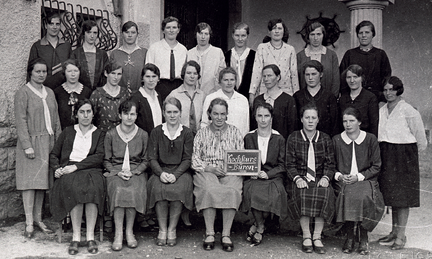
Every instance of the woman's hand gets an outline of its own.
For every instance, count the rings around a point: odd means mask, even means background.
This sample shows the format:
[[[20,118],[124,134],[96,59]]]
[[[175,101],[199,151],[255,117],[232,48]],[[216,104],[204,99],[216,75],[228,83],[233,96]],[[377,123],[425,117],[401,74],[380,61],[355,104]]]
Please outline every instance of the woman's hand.
[[[165,172],[162,172],[160,176],[160,178],[161,182],[166,183],[170,183],[169,178],[170,180],[169,175],[169,174]]]
[[[215,174],[218,177],[223,177],[227,174],[219,167],[217,167],[215,166],[210,165],[206,167],[204,171],[207,172]]]
[[[25,154],[25,156],[29,159],[34,159],[35,157],[35,153],[33,148],[28,148],[24,150]]]
[[[168,182],[171,183],[175,183],[176,182],[176,178],[174,174],[168,174]]]
[[[75,165],[70,165],[63,167],[62,171],[64,175],[65,174],[69,174],[75,172],[77,170],[77,166]]]
[[[55,174],[55,178],[60,178],[63,174],[61,166],[60,168],[56,169]]]
[[[339,181],[341,181],[345,184],[352,184],[358,181],[358,179],[357,175],[342,175],[339,177]]]
[[[120,171],[117,175],[123,180],[127,181],[130,180],[130,179],[132,175],[130,172],[131,171]]]
[[[321,178],[317,185],[317,187],[321,187],[319,186],[326,188],[329,186],[329,182],[327,178],[326,177],[322,177],[324,178]]]
[[[268,176],[266,172],[262,171],[261,170],[258,174],[258,178],[263,179],[268,179]]]
[[[297,188],[301,189],[304,188],[308,188],[308,184],[307,183],[303,178],[300,178],[296,180],[296,184]]]

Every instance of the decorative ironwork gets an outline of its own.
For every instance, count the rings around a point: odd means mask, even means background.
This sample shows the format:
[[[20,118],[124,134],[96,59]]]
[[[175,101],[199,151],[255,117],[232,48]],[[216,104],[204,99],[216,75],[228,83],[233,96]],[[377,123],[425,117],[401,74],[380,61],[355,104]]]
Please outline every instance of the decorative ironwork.
[[[301,35],[304,41],[307,42],[306,39],[309,36],[305,34],[307,29],[312,23],[317,22],[321,23],[324,27],[326,31],[326,36],[323,40],[322,44],[325,46],[331,45],[335,48],[334,43],[339,39],[340,33],[346,32],[341,30],[340,30],[339,26],[336,22],[335,20],[337,16],[336,14],[331,18],[324,17],[322,16],[322,12],[319,12],[319,17],[311,19],[307,15],[306,18],[307,20],[303,26],[302,30],[296,33],[301,34]]]
[[[77,4],[77,12],[74,12],[74,8],[72,4],[56,0],[42,0],[42,12],[41,35],[42,38],[46,33],[45,25],[47,24],[47,17],[53,13],[58,13],[61,18],[61,28],[59,37],[70,42],[73,49],[81,45],[80,39],[80,35],[82,23],[86,20],[94,20],[98,25],[99,31],[98,40],[95,47],[108,51],[114,49],[116,46],[118,41],[117,36],[112,27],[109,20],[109,15],[108,11],[98,9],[97,12],[93,9]]]

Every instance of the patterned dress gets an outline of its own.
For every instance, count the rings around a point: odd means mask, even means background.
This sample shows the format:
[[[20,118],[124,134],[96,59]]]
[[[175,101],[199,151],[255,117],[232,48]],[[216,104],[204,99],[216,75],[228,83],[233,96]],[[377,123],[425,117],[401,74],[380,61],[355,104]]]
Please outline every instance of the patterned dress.
[[[223,167],[225,152],[227,150],[244,150],[244,144],[241,132],[234,126],[226,124],[223,129],[219,130],[214,129],[212,124],[204,128],[200,129],[195,137],[192,159],[192,167],[195,171],[193,182],[195,187],[193,192],[195,197],[195,204],[198,212],[203,209],[211,208],[232,209],[238,209],[241,203],[242,187],[243,180],[241,176],[231,176],[217,177],[215,174],[206,172],[204,170],[206,166]]]

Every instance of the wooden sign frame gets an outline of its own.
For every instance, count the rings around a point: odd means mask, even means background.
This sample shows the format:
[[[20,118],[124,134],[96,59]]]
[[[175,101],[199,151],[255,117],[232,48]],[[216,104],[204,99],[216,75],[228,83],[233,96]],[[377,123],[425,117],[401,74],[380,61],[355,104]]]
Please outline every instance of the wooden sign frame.
[[[247,149],[249,150],[226,150],[224,160],[224,170],[226,173],[226,175],[245,176],[258,176],[258,174],[261,170],[261,159],[260,155],[261,155],[259,150],[253,150]]]

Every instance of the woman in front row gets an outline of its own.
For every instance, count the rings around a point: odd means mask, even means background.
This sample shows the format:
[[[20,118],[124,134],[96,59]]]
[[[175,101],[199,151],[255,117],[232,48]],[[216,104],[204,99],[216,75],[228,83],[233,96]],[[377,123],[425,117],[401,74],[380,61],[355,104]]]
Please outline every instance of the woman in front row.
[[[231,226],[237,209],[239,208],[241,201],[243,178],[240,176],[227,175],[223,168],[224,158],[226,150],[244,150],[244,144],[241,132],[236,127],[226,123],[228,112],[228,105],[226,101],[220,98],[216,98],[210,102],[207,114],[211,122],[210,125],[200,129],[195,136],[192,159],[192,167],[195,171],[193,182],[195,187],[193,192],[195,197],[195,204],[198,212],[202,209],[206,227],[206,237],[203,244],[204,250],[210,250],[214,249],[215,239],[214,223],[216,215],[216,209],[222,209],[223,223],[222,237],[221,240],[223,251],[232,252],[234,247],[230,237]]]
[[[147,191],[145,187],[147,182],[147,176],[144,172],[148,166],[147,154],[148,134],[135,124],[137,116],[137,106],[133,101],[127,100],[120,104],[118,111],[121,123],[107,132],[104,143],[105,151],[104,166],[107,172],[104,174],[107,179],[107,189],[109,209],[110,215],[114,214],[115,230],[115,235],[112,247],[113,251],[121,251],[123,243],[123,222],[126,214],[126,240],[128,248],[136,248],[138,244],[133,234],[133,226],[135,218],[137,212],[144,214],[146,209],[147,199]]]
[[[381,164],[379,146],[376,138],[373,134],[360,130],[360,126],[362,122],[362,116],[357,108],[348,107],[342,114],[343,118],[343,124],[345,131],[333,138],[336,162],[335,185],[336,193],[338,193],[337,203],[337,222],[344,222],[347,230],[347,238],[342,249],[344,253],[352,253],[355,243],[355,236],[360,237],[360,243],[358,251],[361,255],[366,255],[369,253],[368,248],[368,231],[371,232],[376,226],[382,217],[384,210],[384,201],[378,185],[377,179]]]
[[[282,221],[287,215],[287,194],[285,190],[284,183],[285,169],[284,165],[285,147],[285,140],[282,135],[272,129],[273,113],[273,108],[271,104],[262,102],[257,104],[254,112],[254,116],[258,126],[257,130],[247,134],[244,139],[245,149],[251,149],[260,150],[261,158],[261,170],[256,177],[251,177],[244,182],[244,188],[242,210],[246,212],[251,210],[256,223],[252,225],[247,235],[247,240],[252,242],[255,245],[259,245],[263,237],[265,219],[272,213],[278,216]]]
[[[180,123],[182,108],[180,101],[172,97],[168,97],[163,104],[163,114],[166,122],[152,130],[150,135],[149,150],[149,159],[153,174],[149,180],[147,185],[149,200],[149,208],[155,207],[159,226],[159,232],[156,245],[161,246],[167,245],[170,246],[176,246],[176,227],[184,205],[190,211],[193,207],[193,188],[192,177],[190,171],[191,160],[193,145],[193,134],[191,130]]]
[[[54,175],[56,179],[50,197],[51,211],[54,220],[59,222],[65,218],[69,212],[71,217],[73,232],[72,240],[68,250],[69,254],[73,255],[77,254],[81,236],[81,224],[84,207],[85,207],[86,223],[86,232],[88,251],[93,254],[98,253],[98,247],[95,241],[94,234],[94,230],[98,212],[101,216],[104,210],[105,195],[105,182],[102,173],[102,168],[104,153],[104,141],[105,133],[92,124],[94,110],[92,104],[88,99],[78,101],[74,110],[75,115],[78,120],[78,124],[68,127],[61,133],[50,154],[50,166],[55,171]]]
[[[319,119],[318,108],[311,103],[302,107],[300,111],[301,121],[303,125],[303,129],[292,133],[288,138],[286,146],[286,162],[287,175],[292,182],[291,187],[289,183],[286,189],[291,191],[290,195],[291,199],[288,202],[288,210],[294,220],[300,219],[300,224],[303,234],[302,251],[310,254],[313,250],[317,253],[322,254],[326,252],[320,237],[324,226],[324,222],[330,223],[334,214],[334,204],[335,198],[333,189],[329,183],[334,174],[334,156],[333,145],[328,135],[316,129]],[[311,235],[309,226],[311,217],[315,219],[315,225],[313,235]]]

